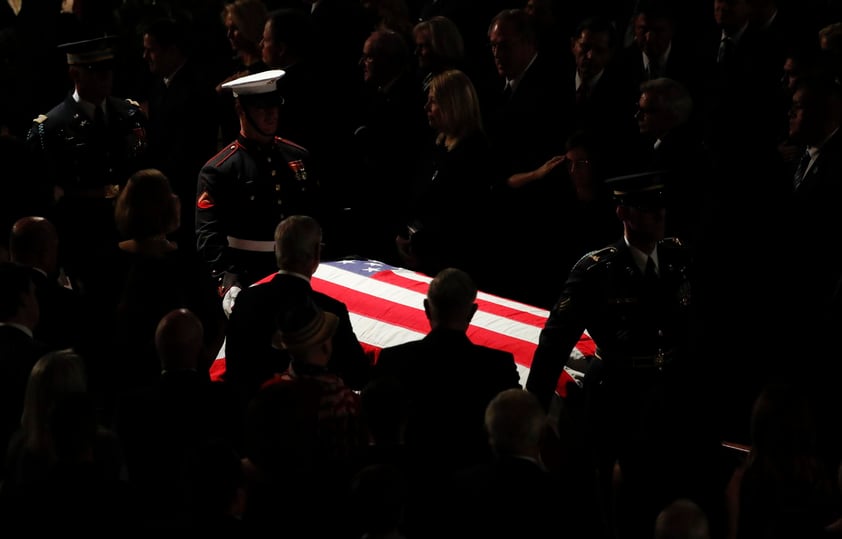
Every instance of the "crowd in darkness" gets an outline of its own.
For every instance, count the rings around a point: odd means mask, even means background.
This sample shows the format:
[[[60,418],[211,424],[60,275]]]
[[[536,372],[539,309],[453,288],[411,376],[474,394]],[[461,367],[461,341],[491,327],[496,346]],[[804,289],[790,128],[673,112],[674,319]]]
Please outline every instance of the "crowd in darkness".
[[[335,537],[387,537],[386,531],[424,538],[454,512],[418,502],[391,468],[366,466],[405,458],[391,447],[402,445],[400,396],[365,373],[341,378],[356,396],[337,391],[366,423],[357,434],[380,446],[349,467],[314,463],[266,425],[288,421],[308,436],[298,417],[271,415],[301,396],[274,389],[254,401],[200,378],[159,381],[160,371],[204,371],[234,324],[263,329],[259,321],[238,321],[220,299],[232,285],[205,260],[200,228],[209,205],[207,172],[241,136],[242,107],[224,83],[272,69],[285,70],[276,85],[282,98],[276,135],[295,153],[295,178],[313,184],[319,230],[308,229],[320,259],[369,258],[437,277],[447,267],[465,270],[479,290],[552,310],[577,260],[623,237],[607,179],[661,170],[666,181],[666,233],[692,253],[693,353],[703,364],[707,417],[718,438],[752,447],[770,474],[723,465],[722,502],[742,497],[732,489],[742,480],[756,503],[741,506],[754,522],[681,500],[657,520],[659,531],[679,521],[707,521],[710,537],[749,538],[760,526],[770,505],[797,519],[829,526],[842,512],[836,473],[841,456],[838,330],[842,321],[842,258],[835,251],[842,233],[837,207],[842,184],[842,0],[12,0],[0,3],[0,259],[2,265],[0,330],[23,326],[38,346],[0,343],[0,361],[25,353],[32,360],[27,368],[0,366],[0,450],[9,447],[2,480],[17,490],[0,489],[3,518],[59,516],[81,524],[106,515],[108,525],[166,529],[239,525],[250,502],[239,487],[250,484],[252,526],[272,521],[271,503],[289,503],[309,518],[332,519],[275,490],[284,474],[342,524],[318,529]],[[62,45],[102,37],[109,39],[110,140],[85,141],[85,128],[60,131],[66,153],[47,152],[44,131],[80,76]],[[547,468],[561,476],[575,450],[557,425],[533,440],[523,426],[518,444],[511,441],[513,425],[544,421],[528,391],[513,387],[482,403],[494,451],[540,452]],[[593,517],[577,533],[616,538],[613,520],[568,497],[552,495],[539,506],[557,502],[559,518]],[[325,483],[319,488],[272,458],[272,481],[258,482],[251,437],[261,431],[260,451],[280,451]],[[34,408],[26,382],[46,393],[60,379],[66,393],[57,418]],[[7,262],[34,267],[40,307],[27,304],[29,288]],[[590,497],[588,479],[569,472],[558,484]],[[236,215],[241,236],[275,215]],[[46,483],[48,465],[85,461],[97,470],[66,465]],[[490,533],[492,519],[475,528],[463,513],[457,525]],[[272,196],[298,214],[279,182]],[[447,503],[456,503],[449,479],[439,485]],[[306,260],[289,271],[310,276]],[[837,537],[833,524],[815,537]],[[418,508],[441,514],[425,522]],[[262,240],[280,233],[264,225]],[[502,413],[516,409],[518,422]]]

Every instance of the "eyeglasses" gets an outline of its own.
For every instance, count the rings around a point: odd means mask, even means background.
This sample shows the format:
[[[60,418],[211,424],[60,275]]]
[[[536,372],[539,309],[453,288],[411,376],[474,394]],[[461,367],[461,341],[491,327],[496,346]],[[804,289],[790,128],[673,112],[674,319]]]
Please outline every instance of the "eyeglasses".
[[[508,52],[521,40],[514,39],[512,40],[507,40],[495,42],[489,42],[487,45],[491,52],[494,53],[498,51],[504,52]]]

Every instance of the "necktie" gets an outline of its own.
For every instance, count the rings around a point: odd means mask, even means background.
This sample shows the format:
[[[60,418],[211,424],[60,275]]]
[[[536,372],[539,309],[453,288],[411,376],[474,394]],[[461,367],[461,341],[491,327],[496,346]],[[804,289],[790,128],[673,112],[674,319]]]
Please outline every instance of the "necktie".
[[[94,126],[96,134],[100,138],[106,138],[106,129],[107,125],[106,123],[105,114],[102,106],[95,106],[94,122]]]
[[[576,91],[576,103],[580,105],[585,103],[587,101],[589,92],[589,88],[588,83],[582,82],[579,87]]]
[[[648,257],[645,272],[645,280],[648,286],[652,286],[656,284],[658,280],[658,276],[656,270],[654,261],[652,257]]]
[[[811,155],[806,149],[798,164],[793,177],[793,183],[794,189],[798,190],[797,189],[803,181],[806,171],[811,159]]]
[[[720,42],[718,54],[717,59],[717,64],[723,65],[728,62],[733,51],[734,42],[732,38],[728,37],[723,37]]]
[[[511,82],[507,82],[504,88],[503,94],[504,98],[504,101],[508,101],[510,100],[512,96],[513,90]]]
[[[649,80],[655,79],[660,76],[660,69],[659,60],[656,58],[650,58],[648,68],[648,76]]]

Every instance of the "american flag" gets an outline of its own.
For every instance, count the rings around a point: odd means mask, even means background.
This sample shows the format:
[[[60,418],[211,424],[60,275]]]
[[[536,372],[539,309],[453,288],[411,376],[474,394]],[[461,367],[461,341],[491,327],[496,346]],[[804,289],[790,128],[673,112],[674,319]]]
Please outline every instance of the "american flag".
[[[321,263],[311,280],[312,287],[345,303],[349,310],[352,325],[358,339],[375,362],[381,348],[423,338],[430,329],[424,312],[423,303],[431,277],[420,273],[371,260],[342,260]],[[479,291],[477,300],[478,306],[467,333],[472,342],[499,349],[510,351],[514,356],[520,376],[521,385],[525,384],[540,332],[549,314],[546,310]],[[566,395],[570,383],[581,384],[587,364],[594,353],[595,346],[586,332],[573,350],[558,384],[557,392],[562,396]],[[224,371],[224,344],[211,370],[212,379],[218,380]]]

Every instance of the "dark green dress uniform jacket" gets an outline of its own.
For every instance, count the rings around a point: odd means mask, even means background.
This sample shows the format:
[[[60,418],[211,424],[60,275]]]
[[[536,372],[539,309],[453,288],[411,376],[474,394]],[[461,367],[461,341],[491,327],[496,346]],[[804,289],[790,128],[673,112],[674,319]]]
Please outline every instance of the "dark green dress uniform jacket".
[[[656,285],[649,288],[625,241],[621,240],[611,246],[587,254],[576,263],[540,335],[526,385],[548,408],[567,357],[586,329],[597,347],[597,356],[587,377],[592,384],[630,371],[666,368],[686,350],[691,336],[691,258],[689,252],[677,239],[667,238],[658,245],[659,277]]]
[[[147,119],[136,102],[108,96],[105,103],[107,127],[104,132],[98,132],[94,122],[72,96],[68,97],[47,113],[35,119],[27,135],[27,141],[40,163],[46,170],[46,180],[65,191],[65,196],[72,198],[83,190],[96,189],[111,185],[124,186],[130,175],[147,165]]]
[[[59,234],[61,264],[74,282],[85,279],[90,267],[95,264],[99,252],[119,240],[114,217],[114,199],[131,175],[148,166],[147,118],[136,102],[108,96],[105,101],[105,126],[98,126],[81,105],[69,96],[53,109],[35,119],[27,135],[26,141],[38,170],[35,176],[43,185],[45,190],[55,193],[55,205],[47,210],[47,217],[53,221]]]

